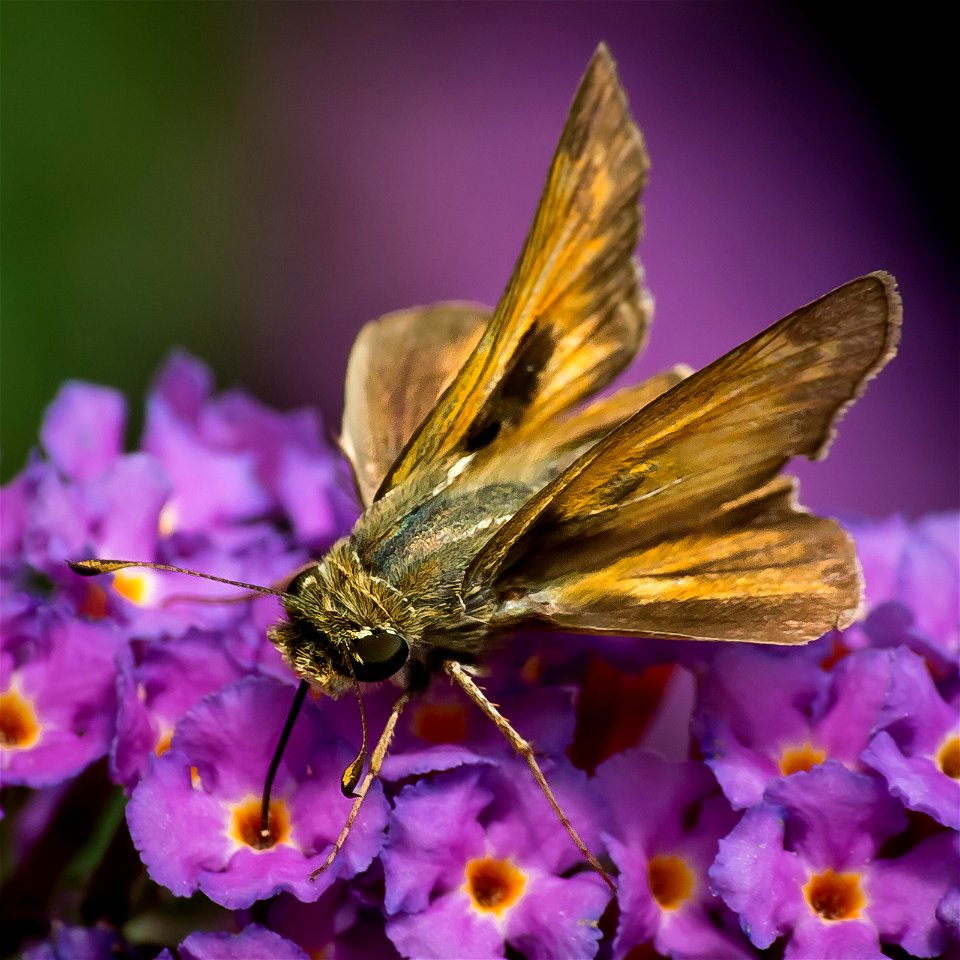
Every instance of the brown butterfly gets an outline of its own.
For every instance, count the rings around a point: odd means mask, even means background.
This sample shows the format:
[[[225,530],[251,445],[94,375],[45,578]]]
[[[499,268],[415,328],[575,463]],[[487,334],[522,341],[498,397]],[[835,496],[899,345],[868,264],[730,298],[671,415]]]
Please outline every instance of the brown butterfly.
[[[352,687],[360,702],[360,684],[391,679],[402,691],[367,766],[366,740],[341,781],[355,803],[326,864],[337,856],[386,752],[402,708],[434,673],[446,672],[490,717],[524,759],[583,856],[609,880],[554,798],[531,748],[485,696],[470,674],[497,635],[531,623],[591,633],[800,644],[853,621],[861,607],[861,578],[853,543],[836,522],[809,514],[795,503],[795,481],[779,472],[794,455],[817,459],[825,455],[836,419],[895,352],[901,309],[893,278],[880,272],[856,279],[783,319],[696,374],[680,367],[583,406],[633,359],[645,337],[652,306],[633,252],[641,232],[639,197],[647,179],[648,157],[607,48],[599,46],[580,85],[554,156],[534,221],[505,292],[492,314],[471,305],[448,303],[394,313],[363,328],[349,360],[342,438],[365,510],[351,533],[294,578],[280,596],[286,615],[269,636],[302,681],[264,791],[261,826],[265,840],[270,784],[296,711],[309,685],[335,697]],[[88,560],[72,565],[84,575],[118,570],[125,561]]]

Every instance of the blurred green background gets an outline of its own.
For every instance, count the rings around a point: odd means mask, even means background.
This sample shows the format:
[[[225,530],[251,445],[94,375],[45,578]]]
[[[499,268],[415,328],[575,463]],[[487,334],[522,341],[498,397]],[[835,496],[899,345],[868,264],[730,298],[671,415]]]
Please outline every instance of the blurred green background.
[[[228,380],[236,376],[240,328],[250,322],[250,243],[255,231],[247,195],[257,151],[242,115],[248,7],[227,3],[14,3],[2,3],[2,158],[2,341],[1,352],[3,480],[17,472],[36,437],[42,411],[66,376],[110,383],[128,393],[132,416],[140,409],[144,388],[171,344],[180,344],[205,357],[217,356],[219,373]]]

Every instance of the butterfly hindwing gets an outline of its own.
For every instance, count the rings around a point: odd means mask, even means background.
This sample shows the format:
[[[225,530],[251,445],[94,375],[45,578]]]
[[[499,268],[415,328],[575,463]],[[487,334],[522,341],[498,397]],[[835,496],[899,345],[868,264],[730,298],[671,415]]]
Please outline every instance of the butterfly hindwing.
[[[499,625],[541,619],[556,627],[585,632],[626,634],[683,639],[728,640],[785,644],[806,642],[832,629],[846,627],[860,611],[861,583],[853,542],[835,521],[815,516],[795,507],[789,482],[786,489],[760,499],[772,501],[758,512],[744,508],[721,512],[702,527],[679,533],[612,559],[596,558],[595,562],[531,584],[520,570],[515,583],[502,583],[503,594],[514,597],[498,607],[494,620]]]
[[[363,506],[369,506],[391,465],[474,348],[489,320],[488,310],[475,304],[448,302],[395,312],[365,324],[353,346],[347,369],[341,446],[350,461]]]

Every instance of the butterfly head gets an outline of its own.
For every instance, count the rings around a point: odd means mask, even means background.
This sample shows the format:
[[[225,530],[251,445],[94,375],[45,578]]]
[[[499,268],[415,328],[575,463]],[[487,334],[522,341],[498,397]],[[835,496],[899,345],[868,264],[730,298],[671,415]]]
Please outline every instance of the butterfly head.
[[[323,561],[296,574],[281,599],[288,618],[276,624],[268,635],[284,658],[297,674],[330,695],[339,695],[355,681],[376,682],[388,679],[400,671],[409,659],[411,618],[409,606],[400,593],[383,580],[366,572],[347,542],[335,546]]]

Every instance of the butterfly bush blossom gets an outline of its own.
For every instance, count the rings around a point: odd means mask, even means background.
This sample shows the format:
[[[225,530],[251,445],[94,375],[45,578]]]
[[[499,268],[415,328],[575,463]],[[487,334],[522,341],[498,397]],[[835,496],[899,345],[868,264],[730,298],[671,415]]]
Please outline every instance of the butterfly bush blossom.
[[[441,677],[406,709],[382,770],[338,859],[314,879],[349,811],[339,779],[359,750],[361,730],[356,701],[308,697],[274,781],[267,843],[260,839],[260,790],[297,682],[265,637],[277,600],[202,580],[135,568],[99,578],[78,578],[63,562],[88,556],[168,563],[259,585],[279,585],[348,530],[355,515],[347,473],[310,413],[278,414],[240,392],[215,394],[209,370],[180,354],[166,364],[149,396],[140,448],[124,451],[125,404],[115,391],[76,382],[65,386],[46,412],[37,453],[2,492],[0,732],[6,860],[1,903],[4,952],[42,958],[555,957],[718,957],[939,956],[957,949],[960,918],[960,754],[958,658],[958,514],[852,523],[866,577],[867,611],[852,628],[795,649],[524,635],[494,650],[478,680],[535,750],[561,805],[616,882],[616,894],[583,861],[526,768],[495,727]],[[375,737],[387,718],[396,690],[383,683],[364,692],[368,725]]]

